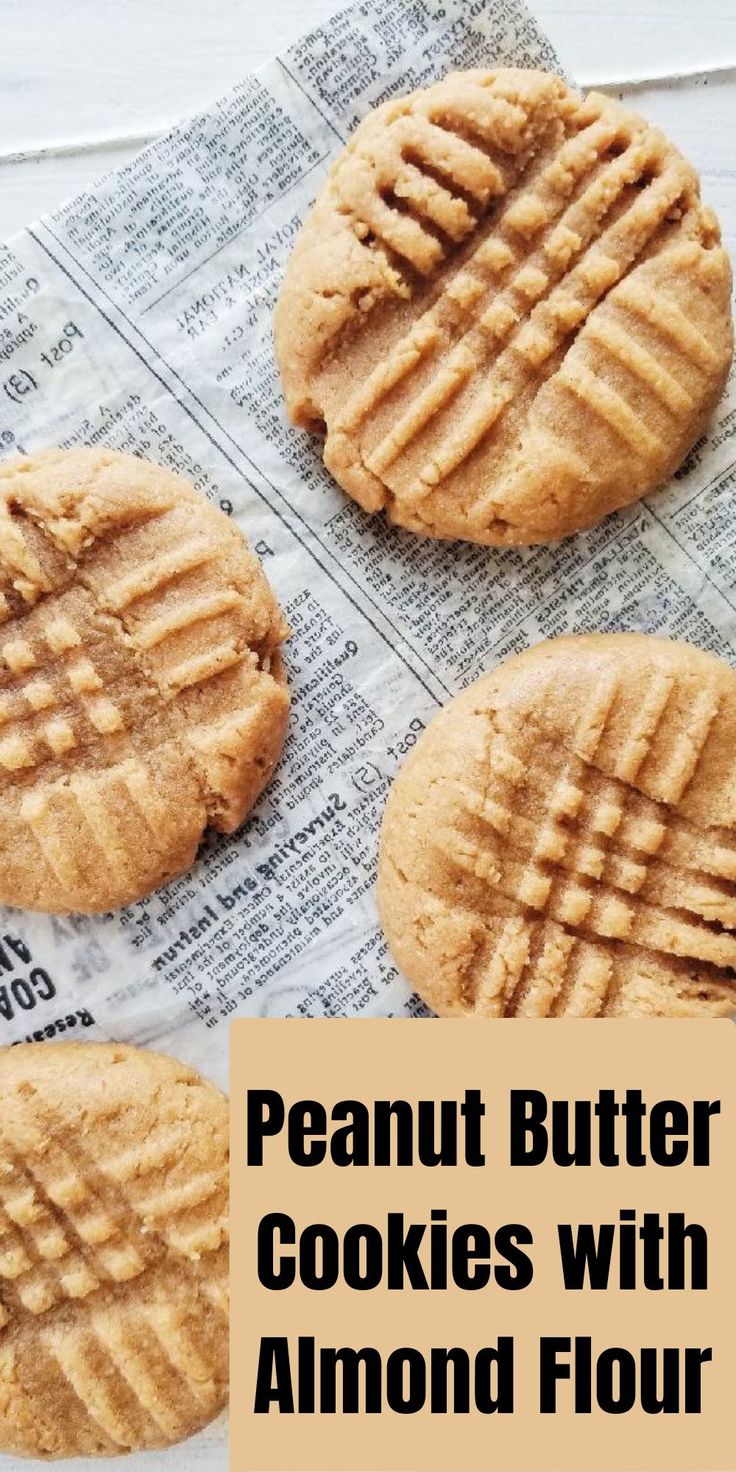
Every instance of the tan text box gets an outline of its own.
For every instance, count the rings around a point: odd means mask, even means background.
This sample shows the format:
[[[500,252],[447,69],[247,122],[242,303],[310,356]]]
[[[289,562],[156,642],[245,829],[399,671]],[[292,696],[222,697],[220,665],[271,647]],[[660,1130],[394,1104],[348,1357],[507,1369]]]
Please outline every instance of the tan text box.
[[[731,1023],[652,1020],[438,1021],[360,1020],[242,1020],[232,1027],[232,1472],[488,1472],[501,1468],[530,1472],[727,1472],[733,1468],[734,1292],[733,1210],[734,1036]],[[569,1274],[579,1225],[606,1226],[612,1255],[608,1288],[565,1288],[558,1226],[564,1228]],[[517,1119],[517,1152],[548,1151],[543,1163],[510,1163],[512,1118]],[[259,1141],[263,1163],[246,1165],[246,1107],[250,1090],[253,1155]],[[441,1146],[447,1159],[456,1136],[458,1165],[426,1163]],[[339,1164],[362,1153],[393,1163]],[[585,1159],[589,1136],[591,1164],[564,1163],[573,1150]],[[399,1140],[415,1163],[395,1164]]]

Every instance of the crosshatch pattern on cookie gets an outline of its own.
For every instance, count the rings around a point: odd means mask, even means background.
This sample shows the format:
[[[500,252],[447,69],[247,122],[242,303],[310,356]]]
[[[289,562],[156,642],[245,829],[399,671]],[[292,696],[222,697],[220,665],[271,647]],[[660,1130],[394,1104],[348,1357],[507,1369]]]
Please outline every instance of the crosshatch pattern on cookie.
[[[65,659],[63,655],[78,651],[82,640],[70,620],[54,619],[42,636],[43,649],[36,651],[27,640],[0,642],[0,672],[4,667],[13,675],[28,676],[2,688],[0,711],[0,767],[10,772],[38,767],[55,756],[60,756],[85,743],[84,725],[105,736],[124,730],[124,718],[114,701],[100,694],[105,683],[88,657]],[[18,655],[20,646],[23,650],[22,661]]]
[[[79,451],[44,455],[34,462],[10,462],[0,470],[0,743],[0,823],[22,835],[17,874],[35,864],[40,873],[31,896],[8,874],[6,899],[47,909],[107,908],[132,898],[189,864],[206,823],[235,828],[269,775],[283,739],[288,700],[278,652],[286,628],[257,563],[227,519],[166,471],[109,453]]]
[[[326,420],[325,462],[340,483],[370,511],[386,507],[391,518],[420,531],[500,542],[544,540],[545,515],[550,537],[589,523],[671,474],[724,380],[730,353],[728,266],[714,218],[700,206],[695,172],[659,133],[613,100],[596,95],[583,101],[550,75],[513,72],[459,74],[367,118],[338,162],[295,251],[277,318],[277,343],[291,415],[306,427]],[[601,503],[566,505],[567,492],[599,484]],[[546,454],[558,485],[557,526],[543,465]],[[332,253],[316,248],[330,230],[336,236]],[[616,473],[608,490],[600,477],[605,466]],[[629,473],[628,489],[618,479],[625,458]]]
[[[544,691],[526,728],[510,730],[489,710],[475,716],[487,725],[483,783],[478,772],[428,778],[444,787],[441,820],[429,801],[425,812],[412,791],[409,810],[397,829],[389,822],[384,847],[382,885],[390,893],[388,930],[407,956],[407,935],[401,934],[402,894],[414,919],[411,943],[445,974],[447,991],[438,993],[442,1009],[502,1016],[611,1015],[632,1010],[690,1015],[731,1012],[736,1006],[736,840],[724,782],[723,826],[695,822],[681,807],[717,734],[724,697],[723,680],[704,682],[685,708],[676,670],[653,671],[640,707],[624,719],[626,676],[613,669],[597,674],[595,687],[566,740],[544,733]],[[398,837],[404,821],[413,824],[434,857],[416,888]],[[731,781],[736,777],[736,750],[731,755]],[[546,693],[554,700],[554,676]],[[402,806],[400,775],[396,805]]]
[[[187,1123],[161,1123],[144,1139],[133,1136],[131,1146],[107,1156],[49,1114],[38,1094],[28,1089],[21,1111],[30,1133],[42,1131],[38,1149],[19,1152],[16,1144],[0,1131],[0,1356],[11,1359],[20,1397],[34,1401],[39,1366],[45,1395],[63,1411],[63,1426],[57,1431],[69,1454],[114,1454],[136,1447],[164,1446],[185,1437],[219,1411],[226,1397],[228,1325],[228,1197],[226,1159],[216,1152],[209,1165],[171,1183],[171,1170],[187,1156]]]

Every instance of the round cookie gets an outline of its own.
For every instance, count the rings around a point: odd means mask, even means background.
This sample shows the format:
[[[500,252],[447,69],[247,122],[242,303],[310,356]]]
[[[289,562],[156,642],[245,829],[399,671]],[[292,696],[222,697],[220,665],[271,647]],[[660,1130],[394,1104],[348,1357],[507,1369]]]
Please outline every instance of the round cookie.
[[[634,634],[563,637],[538,645],[475,682],[436,716],[401,769],[390,793],[382,828],[379,865],[379,902],[383,926],[397,964],[436,1012],[451,1016],[727,1015],[736,1007],[736,672],[690,645]]]
[[[505,69],[450,74],[430,88],[384,104],[366,117],[336,161],[298,238],[282,287],[275,322],[276,349],[291,419],[299,426],[326,432],[324,464],[360,505],[420,534],[504,545],[546,542],[590,526],[668,479],[694,443],[722,391],[732,354],[729,265],[715,216],[700,203],[698,175],[662,134],[610,97],[592,93],[585,99],[550,73]]]
[[[222,1093],[173,1058],[125,1046],[89,1043],[25,1045],[0,1050],[0,1452],[37,1458],[104,1456],[171,1445],[198,1431],[224,1408],[228,1394],[228,1105]]]
[[[0,902],[53,912],[101,912],[133,901],[189,867],[208,824],[225,833],[237,829],[266,783],[282,750],[290,702],[279,648],[288,629],[259,564],[236,527],[185,481],[168,470],[132,456],[82,449],[8,461],[0,465]]]

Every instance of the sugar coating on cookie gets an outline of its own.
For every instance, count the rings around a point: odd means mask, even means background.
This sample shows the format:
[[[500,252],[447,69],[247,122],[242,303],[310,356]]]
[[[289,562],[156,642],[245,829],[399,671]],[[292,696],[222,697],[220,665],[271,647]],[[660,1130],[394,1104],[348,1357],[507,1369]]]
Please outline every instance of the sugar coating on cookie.
[[[208,824],[227,833],[238,827],[270,776],[283,746],[289,701],[279,649],[288,629],[259,564],[236,527],[183,479],[158,465],[108,451],[56,451],[0,465],[0,901],[46,911],[103,911],[132,901],[189,867]]]
[[[363,506],[421,534],[505,545],[550,541],[589,526],[668,479],[699,435],[723,388],[732,352],[729,264],[714,215],[700,204],[698,174],[660,132],[613,99],[596,93],[583,98],[550,73],[503,69],[450,74],[429,88],[386,103],[365,118],[331,171],[293,251],[276,311],[276,349],[291,418],[300,426],[327,431],[323,459],[336,480]]]
[[[398,966],[437,1012],[452,1016],[722,1016],[736,1010],[736,673],[721,661],[687,645],[640,634],[570,636],[540,644],[472,684],[433,720],[393,783],[382,826],[379,866],[379,902],[384,929]]]
[[[127,1046],[92,1044],[29,1044],[0,1050],[0,1452],[37,1458],[108,1456],[174,1444],[200,1429],[225,1407],[228,1391],[228,1113],[226,1097],[186,1066],[170,1058]]]

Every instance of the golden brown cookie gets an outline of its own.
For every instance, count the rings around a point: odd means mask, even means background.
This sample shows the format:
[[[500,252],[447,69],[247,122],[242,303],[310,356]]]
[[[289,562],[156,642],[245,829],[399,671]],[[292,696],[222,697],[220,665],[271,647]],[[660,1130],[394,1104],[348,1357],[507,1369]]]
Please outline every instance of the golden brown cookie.
[[[229,833],[237,828],[265,785],[282,749],[289,703],[280,650],[287,626],[258,563],[235,526],[180,477],[157,465],[106,450],[57,451],[0,465],[0,901],[46,911],[100,911],[131,902],[190,866],[207,825]]]
[[[397,964],[435,1010],[446,1015],[504,1016],[723,1015],[736,1009],[736,673],[722,662],[688,645],[636,634],[567,637],[540,644],[477,681],[445,707],[424,733],[393,784],[383,823],[379,867],[379,900],[383,924]]]
[[[197,1432],[225,1406],[228,1393],[228,1108],[225,1096],[186,1066],[168,1057],[119,1044],[30,1044],[0,1049],[0,1452],[37,1458],[116,1455],[135,1449],[163,1448]]]
[[[429,89],[386,103],[365,118],[335,164],[296,242],[277,307],[276,346],[290,415],[297,426],[326,430],[324,464],[362,507],[422,534],[504,545],[549,541],[587,527],[666,480],[686,455],[721,393],[731,358],[730,270],[715,217],[700,204],[698,175],[661,133],[613,99],[596,93],[583,98],[550,73],[505,69],[450,74]]]

